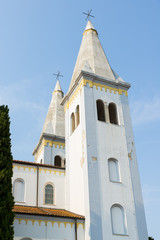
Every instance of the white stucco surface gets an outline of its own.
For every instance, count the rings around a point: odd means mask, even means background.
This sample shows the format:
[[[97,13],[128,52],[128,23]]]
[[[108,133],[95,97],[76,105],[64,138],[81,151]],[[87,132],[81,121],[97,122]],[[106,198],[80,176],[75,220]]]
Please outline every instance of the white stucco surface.
[[[24,237],[29,238],[36,240],[75,240],[75,221],[72,219],[59,218],[49,217],[35,217],[31,215],[27,216],[23,215],[16,215],[14,223],[14,229],[15,233],[14,240],[20,240],[24,238]],[[77,220],[78,225],[77,230],[77,234],[78,240],[84,240],[84,231],[83,224],[84,222],[80,220]]]
[[[59,208],[64,209],[65,207],[65,170],[57,169],[46,167],[39,167],[38,188],[38,206],[43,207],[55,208]],[[24,198],[24,202],[16,202],[16,204],[21,205],[36,206],[37,196],[37,168],[35,164],[35,166],[31,166],[24,163],[23,165],[21,164],[14,164],[14,169],[12,181],[13,183],[13,188],[14,186],[14,181],[17,179],[23,179],[25,184],[24,185],[25,188],[24,193],[25,191]],[[45,186],[48,182],[54,186],[54,203],[53,205],[49,205],[44,203],[45,191]]]

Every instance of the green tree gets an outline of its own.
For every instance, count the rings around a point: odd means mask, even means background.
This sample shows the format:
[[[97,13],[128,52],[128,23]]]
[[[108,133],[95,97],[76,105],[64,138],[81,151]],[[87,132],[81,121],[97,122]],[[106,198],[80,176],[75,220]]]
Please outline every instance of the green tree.
[[[3,240],[13,240],[14,231],[13,230],[13,225],[14,215],[12,211],[13,206],[14,202],[12,194],[12,184],[11,180],[13,172],[12,171],[12,162],[13,160],[11,152],[11,148],[10,129],[10,124],[9,111],[8,106],[0,106],[0,239]]]

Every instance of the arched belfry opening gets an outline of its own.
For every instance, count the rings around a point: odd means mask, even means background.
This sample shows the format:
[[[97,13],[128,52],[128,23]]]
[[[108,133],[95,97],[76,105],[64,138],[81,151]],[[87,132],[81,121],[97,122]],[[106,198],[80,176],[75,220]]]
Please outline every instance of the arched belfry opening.
[[[62,165],[62,161],[60,156],[58,155],[56,155],[54,159],[54,166],[61,167]]]
[[[112,103],[110,103],[108,108],[109,110],[109,115],[110,123],[115,124],[119,125],[118,124],[117,109],[116,104]]]
[[[79,108],[79,104],[76,108],[75,115],[76,120],[75,118],[76,121],[76,127],[79,125],[80,121]]]
[[[104,121],[105,123],[105,111],[104,104],[102,100],[98,100],[96,101],[97,107],[97,116],[99,121]]]
[[[71,115],[71,134],[74,132],[75,128],[75,114],[73,112]]]

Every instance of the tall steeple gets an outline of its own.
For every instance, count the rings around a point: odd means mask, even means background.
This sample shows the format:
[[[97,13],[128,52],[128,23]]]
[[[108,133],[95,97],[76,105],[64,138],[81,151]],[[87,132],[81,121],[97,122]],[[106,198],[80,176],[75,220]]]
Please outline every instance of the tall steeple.
[[[35,157],[35,161],[38,162],[42,161],[44,163],[49,164],[53,164],[54,166],[54,155],[58,154],[54,151],[53,141],[58,141],[59,146],[63,146],[64,148],[65,136],[65,123],[64,108],[61,104],[62,99],[63,97],[63,93],[58,79],[54,90],[52,96],[51,103],[50,103],[48,111],[44,124],[39,141],[36,147],[33,152],[33,154]],[[49,143],[49,146],[52,147],[52,155],[51,152],[47,153],[47,143]],[[43,148],[46,147],[46,150]],[[60,153],[59,153],[59,154],[63,155]]]
[[[63,93],[61,88],[59,80],[58,79],[55,88],[53,92],[51,102],[48,111],[45,121],[42,131],[42,133],[53,134],[57,136],[59,136],[64,137],[65,133],[64,126],[64,108],[60,105],[63,97]]]
[[[66,168],[66,205],[68,210],[85,215],[85,240],[108,240],[123,239],[127,238],[131,240],[147,240],[147,231],[141,189],[131,122],[128,101],[128,90],[131,85],[125,82],[112,70],[99,40],[97,32],[90,21],[88,21],[83,37],[76,64],[74,70],[68,94],[62,100],[65,110]]]
[[[115,81],[115,77],[113,72],[108,61],[104,51],[98,37],[98,33],[97,32],[93,26],[90,20],[89,19],[83,34],[82,42],[80,48],[76,63],[73,73],[71,81],[70,88],[68,89],[71,89],[75,82],[81,71],[82,70],[88,68],[89,71],[95,73],[95,74],[105,78],[111,80]]]

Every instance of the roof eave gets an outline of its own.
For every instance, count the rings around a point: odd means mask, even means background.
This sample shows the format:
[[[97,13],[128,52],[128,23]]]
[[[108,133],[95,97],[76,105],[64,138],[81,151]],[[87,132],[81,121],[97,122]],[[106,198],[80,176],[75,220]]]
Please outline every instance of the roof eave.
[[[45,138],[51,138],[53,140],[57,139],[58,140],[65,142],[65,137],[54,135],[56,134],[51,134],[43,132],[40,137],[39,141],[37,145],[34,149],[32,153],[32,155],[34,155],[40,146],[40,145],[42,142],[43,138],[47,137]]]
[[[62,100],[61,105],[63,105],[64,106],[66,102],[69,98],[75,89],[78,84],[79,80],[83,77],[83,78],[86,77],[90,79],[91,80],[100,81],[104,83],[104,84],[109,83],[107,84],[114,85],[116,87],[122,87],[127,90],[132,86],[129,83],[120,81],[116,81],[99,76],[94,73],[89,72],[82,70],[81,71],[74,84],[72,87],[64,97]]]

